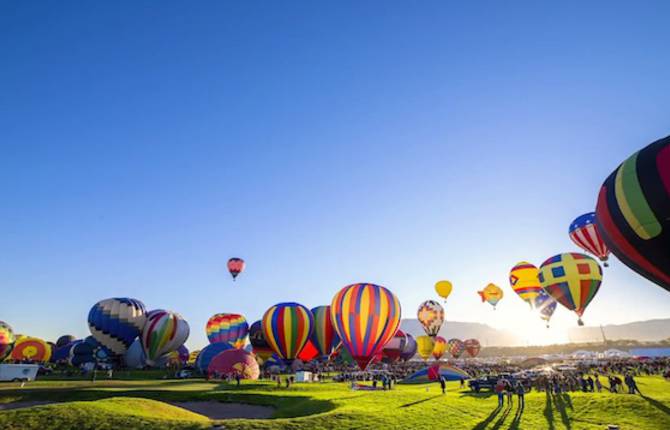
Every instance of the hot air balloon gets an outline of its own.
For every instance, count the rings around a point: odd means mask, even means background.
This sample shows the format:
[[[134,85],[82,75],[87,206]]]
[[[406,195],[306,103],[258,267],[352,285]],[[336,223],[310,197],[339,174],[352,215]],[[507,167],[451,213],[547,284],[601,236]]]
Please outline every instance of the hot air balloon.
[[[642,149],[623,162],[605,181],[600,191],[596,211],[597,227],[605,243],[616,256],[631,269],[670,292],[670,135]]]
[[[111,359],[112,353],[91,336],[81,341],[76,341],[70,344],[71,346],[69,352],[68,361],[70,365],[77,367],[87,363],[92,363],[96,364],[108,362]]]
[[[447,342],[447,350],[453,358],[457,359],[461,356],[465,349],[465,343],[459,339],[453,338]]]
[[[252,324],[249,330],[249,338],[252,350],[261,360],[265,361],[271,357],[274,352],[265,338],[263,334],[262,326],[262,322],[259,320]]]
[[[417,351],[420,357],[425,361],[431,356],[433,351],[434,345],[434,341],[432,337],[424,335],[425,336],[418,336],[416,339],[417,347]]]
[[[432,350],[432,355],[435,360],[439,360],[444,354],[446,352],[447,346],[447,342],[444,338],[440,336],[436,336],[434,341],[433,352]]]
[[[589,212],[578,217],[570,224],[569,231],[569,236],[574,243],[585,251],[590,253],[597,257],[607,268],[608,265],[607,261],[608,259],[609,251],[599,232],[599,229],[596,222],[596,216],[595,212]]]
[[[147,364],[151,366],[155,364],[156,360],[160,357],[168,353],[176,350],[185,343],[189,335],[190,331],[188,323],[177,313],[160,309],[149,312],[146,316],[146,322],[141,334],[141,341]]]
[[[546,322],[547,329],[549,327],[549,322],[557,306],[557,302],[552,298],[544,291],[536,298],[535,304],[536,308],[539,312],[540,318]]]
[[[443,298],[446,303],[446,300],[451,293],[452,291],[452,284],[450,281],[446,280],[440,280],[442,281],[438,281],[435,285],[435,289],[438,295]]]
[[[0,321],[0,362],[12,353],[11,352],[15,344],[16,339],[12,329],[6,322]]]
[[[215,356],[211,361],[208,367],[208,375],[213,376],[218,375],[222,376],[239,375],[241,379],[256,380],[260,375],[260,370],[258,364],[251,353],[240,349],[231,349],[222,352]]]
[[[227,313],[219,313],[210,317],[206,325],[206,332],[210,343],[221,342],[225,342],[236,348],[240,349],[244,347],[245,342],[249,327],[245,317],[239,314]]]
[[[412,335],[406,332],[406,342],[404,347],[400,355],[400,359],[403,361],[407,361],[411,359],[417,352],[418,345],[416,341]]]
[[[298,354],[297,359],[303,362],[309,362],[315,359],[320,356],[319,350],[316,347],[311,340],[308,340]]]
[[[113,353],[119,355],[123,355],[141,331],[144,326],[146,319],[146,312],[144,304],[139,300],[128,298],[111,298],[99,302],[92,307],[88,316],[88,323],[92,336],[99,342]]]
[[[262,319],[262,327],[264,336],[266,340],[275,353],[288,364],[292,363],[307,342],[310,336],[314,326],[314,317],[309,309],[302,305],[297,303],[280,303],[269,308],[265,313]]]
[[[382,352],[382,356],[383,360],[391,363],[395,362],[399,360],[402,352],[407,342],[407,336],[402,330],[398,329],[395,334],[387,344],[383,347]]]
[[[533,264],[523,261],[516,264],[511,270],[509,276],[509,281],[512,288],[519,296],[523,300],[527,302],[533,309],[535,300],[542,291],[543,291],[538,279],[539,269]]]
[[[483,302],[487,302],[493,306],[494,310],[497,304],[503,297],[503,293],[502,289],[494,284],[490,283],[482,290],[478,292]]]
[[[375,355],[379,353],[396,332],[400,324],[401,312],[400,304],[396,296],[390,291],[384,287],[368,283],[359,283],[346,286],[334,296],[331,305],[331,314],[334,326],[343,344],[357,363],[361,370],[365,370],[368,365]]]
[[[540,267],[539,279],[544,290],[555,300],[568,309],[576,312],[579,318],[578,322],[580,326],[583,325],[581,318],[585,309],[592,300],[600,287],[602,279],[602,270],[594,259],[583,254],[575,253],[564,253],[549,258]]]
[[[240,258],[233,257],[229,259],[227,265],[228,269],[232,276],[235,282],[237,276],[244,270],[245,266],[245,261]]]
[[[429,336],[434,337],[438,334],[441,327],[444,321],[444,308],[436,301],[432,300],[428,300],[420,304],[417,313],[417,318],[422,325],[426,334]]]
[[[190,352],[186,363],[187,364],[192,366],[195,365],[197,359],[201,352],[201,350],[195,350]]]
[[[334,328],[331,317],[330,306],[320,306],[312,309],[311,311],[314,317],[314,329],[310,338],[311,341],[317,349],[321,357],[326,358],[332,353],[335,348],[340,342],[340,340]]]
[[[234,349],[229,343],[223,342],[217,342],[215,343],[211,343],[201,350],[197,357],[195,362],[195,366],[201,373],[206,374],[210,363],[213,358],[220,353],[227,350]]]
[[[185,345],[181,345],[178,349],[167,354],[163,356],[166,360],[166,365],[169,367],[178,367],[182,366],[186,364],[189,358],[189,350]]]
[[[74,336],[70,335],[63,335],[58,338],[56,342],[56,347],[59,348],[73,342],[75,340],[76,340]]]
[[[468,339],[464,341],[464,347],[466,352],[469,356],[474,358],[475,357],[479,354],[481,347],[479,341],[476,339]]]
[[[43,362],[48,362],[51,356],[51,349],[46,341],[38,338],[26,336],[19,336],[16,340],[11,355],[12,360],[19,361],[27,361],[45,363]]]

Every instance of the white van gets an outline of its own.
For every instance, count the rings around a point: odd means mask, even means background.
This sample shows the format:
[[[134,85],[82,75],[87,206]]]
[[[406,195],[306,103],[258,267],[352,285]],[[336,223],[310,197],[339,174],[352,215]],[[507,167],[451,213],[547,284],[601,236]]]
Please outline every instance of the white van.
[[[22,382],[35,380],[40,366],[36,364],[0,364],[0,381],[9,381]]]

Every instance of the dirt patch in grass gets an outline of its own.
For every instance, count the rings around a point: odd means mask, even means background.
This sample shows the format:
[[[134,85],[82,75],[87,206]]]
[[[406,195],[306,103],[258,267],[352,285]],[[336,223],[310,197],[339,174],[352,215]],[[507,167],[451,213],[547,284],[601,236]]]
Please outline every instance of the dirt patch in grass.
[[[211,419],[233,419],[237,418],[254,419],[266,419],[271,418],[274,413],[274,408],[266,406],[253,405],[234,403],[226,403],[214,401],[189,401],[185,402],[169,402],[171,405],[176,406],[207,417]]]

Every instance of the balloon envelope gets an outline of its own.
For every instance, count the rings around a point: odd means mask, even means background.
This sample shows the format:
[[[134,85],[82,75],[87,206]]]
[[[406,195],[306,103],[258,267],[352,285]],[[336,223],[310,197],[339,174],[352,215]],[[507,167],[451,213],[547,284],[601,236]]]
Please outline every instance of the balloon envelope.
[[[6,323],[0,320],[0,361],[1,361],[10,355],[15,343],[16,339],[13,331],[11,327]]]
[[[476,339],[468,339],[464,341],[464,345],[466,353],[471,357],[475,357],[479,354],[481,347],[480,342]]]
[[[334,349],[340,342],[339,336],[337,334],[333,325],[331,317],[330,306],[319,306],[312,309],[311,311],[314,317],[314,329],[310,337],[311,342],[317,349],[320,356],[326,358],[332,353]]]
[[[26,336],[19,336],[16,340],[14,347],[11,353],[11,359],[18,361],[27,361],[45,363],[43,362],[48,362],[51,356],[51,349],[46,341],[38,338]]]
[[[427,360],[432,354],[434,346],[434,341],[432,337],[425,335],[416,337],[417,351],[419,355],[423,360]]]
[[[453,358],[457,359],[461,356],[465,349],[465,345],[464,342],[457,338],[453,338],[448,340],[447,345],[447,350]]]
[[[314,326],[314,318],[310,310],[304,306],[297,303],[280,303],[269,308],[265,313],[262,320],[263,333],[266,340],[275,353],[281,358],[289,362],[296,358],[307,342]]]
[[[231,376],[238,375],[242,379],[257,380],[260,374],[259,366],[252,353],[239,349],[229,349],[218,354],[210,361],[207,372],[210,377],[215,375],[226,376]]]
[[[203,349],[199,353],[195,363],[196,368],[202,373],[206,374],[210,363],[213,358],[220,353],[227,350],[234,349],[230,344],[223,342],[216,342],[218,343],[213,343],[207,346]]]
[[[424,301],[426,302],[421,303],[417,311],[417,317],[427,335],[433,337],[437,335],[443,324],[444,320],[444,309],[437,301],[431,300]]]
[[[140,337],[142,345],[146,358],[147,364],[153,365],[158,358],[166,354],[176,350],[185,343],[189,335],[190,331],[188,323],[177,313],[160,309],[149,312],[146,316],[146,322]]]
[[[578,217],[570,224],[569,231],[569,236],[574,243],[585,251],[591,253],[604,262],[608,261],[609,249],[603,240],[596,222],[596,216],[595,212],[589,212]]]
[[[400,359],[403,350],[407,342],[407,336],[402,330],[398,329],[395,334],[382,350],[382,358],[387,361],[392,363]]]
[[[442,281],[438,281],[435,285],[435,289],[438,295],[446,300],[451,293],[453,287],[450,281],[446,280],[440,280]]]
[[[243,315],[231,313],[219,313],[210,317],[206,325],[206,332],[210,343],[223,342],[229,343],[233,348],[243,348],[249,328],[247,321]]]
[[[444,338],[440,336],[436,336],[434,340],[434,344],[433,348],[432,355],[435,360],[439,360],[444,354],[446,352],[447,346],[447,342]]]
[[[401,381],[403,383],[425,383],[439,380],[440,377],[447,381],[457,381],[463,379],[469,379],[470,375],[461,369],[444,364],[436,364],[436,365],[428,367],[418,371]]]
[[[540,317],[542,320],[546,321],[548,328],[549,326],[549,322],[551,318],[557,307],[557,302],[552,298],[545,292],[543,291],[536,300],[536,309],[539,311]]]
[[[227,267],[234,281],[238,275],[244,270],[245,266],[245,262],[242,258],[233,257],[228,260]]]
[[[410,334],[406,332],[406,342],[404,347],[400,355],[400,359],[403,361],[407,361],[411,359],[417,352],[417,343],[414,337]]]
[[[115,354],[119,355],[123,355],[141,331],[144,326],[146,319],[146,312],[144,304],[139,300],[128,298],[111,298],[96,303],[91,309],[88,316],[88,323],[92,336],[105,347]]]
[[[670,292],[670,135],[651,144],[634,154],[622,163],[605,181],[600,190],[596,211],[598,230],[609,249],[626,265],[631,269]]]
[[[58,338],[56,342],[56,347],[61,347],[69,344],[76,340],[74,336],[70,335],[63,335]]]
[[[524,261],[516,264],[511,270],[509,276],[510,285],[517,295],[523,300],[530,304],[531,307],[534,307],[536,298],[543,291],[538,278],[539,270],[537,267],[530,263]]]
[[[265,338],[263,333],[262,326],[262,322],[259,320],[252,324],[249,330],[249,337],[250,343],[252,347],[252,351],[260,358],[265,361],[271,357],[274,352]]]
[[[483,302],[487,302],[495,308],[497,304],[503,297],[503,290],[495,284],[489,283],[483,290],[478,292]]]

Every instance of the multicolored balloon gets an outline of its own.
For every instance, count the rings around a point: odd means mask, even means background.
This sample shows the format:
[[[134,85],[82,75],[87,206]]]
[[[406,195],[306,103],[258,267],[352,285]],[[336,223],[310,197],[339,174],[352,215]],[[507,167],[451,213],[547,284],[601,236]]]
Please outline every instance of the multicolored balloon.
[[[12,329],[6,322],[0,321],[0,362],[12,353],[11,352],[15,344],[16,339]]]
[[[375,355],[379,354],[388,341],[393,337],[399,327],[401,315],[401,307],[398,299],[393,293],[384,287],[368,283],[359,283],[347,286],[340,290],[334,297],[331,304],[331,317],[336,330],[343,344],[357,363],[361,370],[365,370]]]
[[[170,352],[175,351],[186,342],[190,333],[190,329],[188,323],[177,313],[160,309],[149,312],[146,316],[146,322],[141,334],[141,341],[147,364],[152,367],[158,358]]]
[[[594,255],[603,263],[605,267],[608,267],[608,262],[609,250],[607,246],[600,235],[596,220],[596,216],[595,212],[589,212],[578,217],[570,224],[569,231],[569,236],[574,243],[585,251]]]
[[[321,357],[328,358],[340,341],[339,337],[336,332],[332,322],[331,316],[330,305],[314,307],[311,311],[314,317],[314,329],[310,338],[311,341],[317,349]]]
[[[233,257],[228,260],[227,267],[235,282],[237,276],[245,269],[245,262],[242,258]]]
[[[448,340],[447,345],[447,350],[453,358],[458,359],[462,355],[465,350],[465,346],[464,342],[457,338],[453,338]]]
[[[225,342],[236,348],[240,349],[244,347],[249,328],[247,321],[243,315],[231,313],[219,313],[210,317],[206,325],[206,333],[210,343]]]
[[[195,350],[190,352],[188,358],[186,362],[186,364],[191,365],[195,365],[197,359],[201,352],[201,350]]]
[[[575,312],[579,316],[578,324],[583,326],[582,316],[587,306],[594,298],[600,287],[602,279],[602,270],[596,261],[587,255],[576,253],[562,253],[554,256],[546,260],[540,267],[539,279],[542,286],[548,295],[568,309]]]
[[[189,358],[189,352],[188,348],[184,345],[182,345],[176,350],[169,353],[164,356],[167,360],[166,365],[173,367],[178,367],[184,365],[188,362]]]
[[[262,326],[262,322],[259,320],[252,324],[249,330],[249,338],[253,353],[257,355],[261,360],[265,361],[269,359],[274,352],[265,338],[263,333]]]
[[[473,358],[477,356],[481,350],[481,346],[478,340],[476,339],[468,339],[464,341],[464,347],[466,352],[469,356]]]
[[[122,355],[126,352],[128,348],[139,334],[144,326],[146,319],[146,310],[144,304],[139,300],[128,298],[110,298],[99,302],[92,307],[88,316],[88,323],[92,336],[105,347],[115,354]]]
[[[533,309],[537,296],[543,291],[538,278],[539,270],[537,267],[532,264],[525,261],[523,261],[516,264],[511,270],[509,276],[510,285],[515,292],[520,298],[528,303]]]
[[[262,319],[262,326],[264,337],[274,352],[282,359],[290,363],[295,359],[308,341],[314,327],[314,317],[309,309],[302,305],[297,303],[290,302],[277,304],[269,308],[265,313]]]
[[[422,303],[421,303],[417,311],[417,318],[423,327],[425,332],[428,336],[435,337],[439,332],[444,322],[444,308],[436,301],[432,300],[428,300]]]
[[[402,330],[398,329],[395,334],[387,344],[383,347],[382,352],[382,358],[388,362],[393,363],[399,360],[407,342],[407,335]]]
[[[503,290],[495,284],[489,283],[484,289],[478,292],[483,302],[487,302],[492,305],[495,310],[497,304],[503,297]]]
[[[447,349],[447,340],[440,336],[436,336],[434,340],[434,344],[433,348],[432,355],[435,360],[439,360],[443,356]]]
[[[195,366],[201,373],[206,374],[210,363],[213,358],[220,353],[224,351],[234,349],[229,343],[223,342],[218,342],[216,343],[212,343],[208,345],[200,351],[195,361]]]
[[[112,353],[91,336],[90,336],[83,340],[72,342],[70,346],[68,358],[68,363],[73,366],[78,367],[84,364],[89,363],[99,364],[110,361]]]
[[[432,337],[425,335],[416,337],[417,351],[420,357],[425,361],[431,356],[433,351],[434,345],[434,341]]]
[[[55,344],[57,348],[59,348],[68,344],[71,343],[76,340],[74,336],[70,335],[63,335],[58,338]]]
[[[551,318],[557,307],[557,302],[553,299],[544,291],[536,298],[535,305],[536,303],[536,308],[539,312],[540,318],[546,322],[546,327],[549,328],[549,322]]]
[[[258,364],[251,353],[240,349],[230,349],[220,353],[213,358],[209,364],[207,373],[211,378],[219,374],[219,377],[228,376],[238,376],[242,379],[255,380],[260,376],[260,370]]]
[[[670,292],[670,135],[651,144],[634,154],[622,163],[605,181],[600,191],[596,210],[597,226],[604,241],[611,251],[625,264],[631,269]]]
[[[17,361],[27,361],[44,363],[49,361],[51,354],[51,349],[46,341],[38,338],[26,336],[20,336],[16,338],[13,350],[11,352],[11,359]]]
[[[418,345],[414,337],[410,334],[406,332],[406,341],[405,346],[401,352],[400,357],[401,360],[406,362],[407,361],[414,357],[417,352]]]
[[[453,288],[452,284],[450,281],[446,280],[440,280],[442,281],[438,281],[435,285],[435,289],[438,295],[444,299],[446,302],[446,300],[451,293]]]

